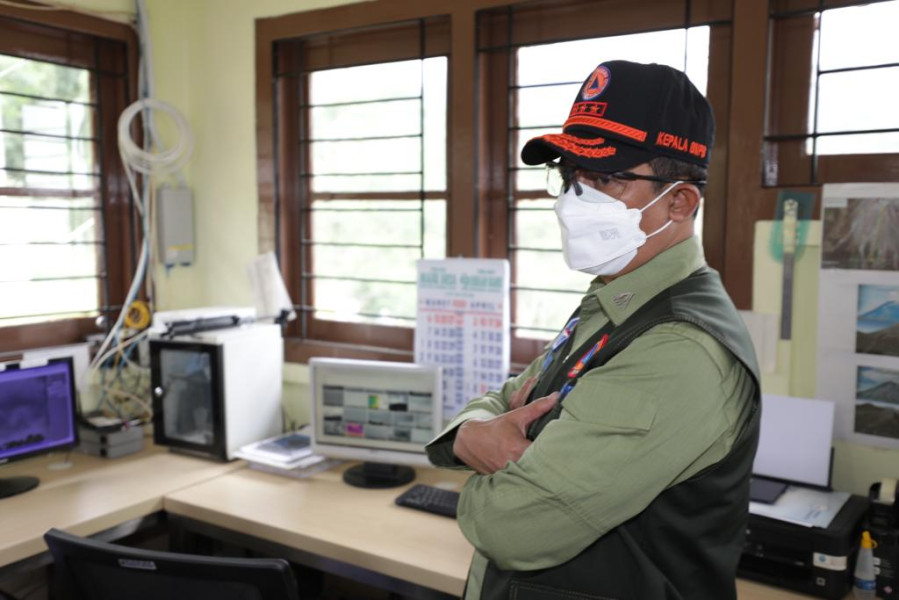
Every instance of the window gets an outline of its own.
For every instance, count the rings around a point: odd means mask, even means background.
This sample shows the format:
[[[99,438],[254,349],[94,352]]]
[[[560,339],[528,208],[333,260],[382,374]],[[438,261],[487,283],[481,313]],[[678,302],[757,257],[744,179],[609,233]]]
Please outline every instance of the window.
[[[494,144],[502,140],[506,146],[487,154],[482,201],[493,206],[491,228],[504,230],[506,234],[488,247],[493,256],[508,257],[512,265],[513,362],[524,363],[558,332],[576,306],[593,277],[569,270],[563,260],[558,226],[546,188],[545,168],[528,166],[520,161],[520,149],[534,136],[560,131],[573,101],[587,74],[603,60],[622,59],[666,64],[685,71],[699,90],[708,95],[713,105],[721,96],[720,87],[708,94],[709,61],[712,32],[716,32],[719,51],[723,48],[721,31],[730,29],[727,7],[711,5],[700,12],[688,4],[647,2],[659,10],[652,12],[644,6],[642,15],[653,14],[657,20],[640,19],[627,8],[616,4],[614,13],[602,23],[581,23],[585,5],[574,2],[547,2],[482,12],[480,20],[480,82],[490,99],[481,119],[482,129]],[[714,187],[706,189],[706,199],[718,193]],[[703,214],[696,219],[701,232]]]
[[[278,200],[286,234],[280,257],[283,264],[293,265],[289,286],[301,317],[289,333],[304,339],[385,347],[401,352],[410,350],[416,311],[416,260],[423,258],[441,258],[446,255],[447,173],[447,29],[445,20],[429,19],[302,38],[276,44],[278,111]]]
[[[899,115],[895,110],[895,97],[899,90],[899,46],[895,39],[895,24],[899,22],[899,1],[893,0],[879,4],[827,10],[821,13],[817,43],[820,47],[817,77],[812,82],[812,94],[817,83],[817,97],[816,122],[813,130],[821,134],[834,134],[817,138],[817,154],[899,153]],[[884,131],[881,133],[849,133],[853,131]]]
[[[791,186],[854,180],[878,181],[892,178],[899,160],[899,121],[892,100],[899,91],[899,52],[895,43],[894,25],[899,19],[899,1],[892,0],[853,6],[836,6],[837,2],[801,3],[809,6],[786,10],[782,2],[772,2],[773,43],[772,77],[768,92],[769,113],[765,149],[764,184],[770,186]]]
[[[96,104],[91,102],[90,71],[17,57],[0,55],[0,230],[0,322],[9,325],[76,316],[97,315],[101,304],[102,282],[104,278],[102,217],[97,181],[97,163],[93,151],[96,138],[93,114]]]
[[[308,184],[310,235],[302,241],[311,264],[306,264],[307,296],[314,319],[409,327],[415,324],[415,261],[420,258],[441,258],[445,257],[446,169],[446,56],[312,72],[309,76],[308,118],[310,137],[305,146],[310,157]]]
[[[257,128],[260,202],[260,250],[277,249],[283,275],[303,317],[287,331],[286,360],[301,362],[314,355],[409,360],[412,355],[415,292],[413,264],[418,257],[460,256],[511,259],[513,270],[513,363],[527,364],[564,322],[590,278],[568,271],[561,259],[559,235],[541,169],[529,169],[517,162],[520,146],[532,136],[561,126],[581,81],[600,60],[616,58],[661,61],[687,70],[698,86],[706,91],[720,126],[706,194],[703,239],[711,265],[724,260],[730,99],[733,3],[729,0],[639,0],[528,0],[494,8],[473,0],[430,2],[369,2],[363,12],[350,5],[257,20]]]
[[[82,341],[85,334],[97,331],[95,317],[118,312],[133,268],[133,217],[116,149],[115,124],[133,89],[135,36],[127,26],[59,11],[49,15],[0,6],[0,352],[38,346]]]

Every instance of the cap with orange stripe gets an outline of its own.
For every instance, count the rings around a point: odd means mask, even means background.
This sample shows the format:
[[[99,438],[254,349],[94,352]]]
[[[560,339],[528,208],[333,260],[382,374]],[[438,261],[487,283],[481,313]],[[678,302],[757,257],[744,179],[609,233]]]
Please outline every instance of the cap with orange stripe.
[[[582,85],[560,134],[549,134],[530,139],[521,151],[522,160],[529,165],[542,164],[562,156],[587,169],[607,173],[627,170],[662,155],[707,167],[714,138],[715,126],[710,104],[682,72],[664,65],[635,63],[627,61],[609,61],[598,65]]]

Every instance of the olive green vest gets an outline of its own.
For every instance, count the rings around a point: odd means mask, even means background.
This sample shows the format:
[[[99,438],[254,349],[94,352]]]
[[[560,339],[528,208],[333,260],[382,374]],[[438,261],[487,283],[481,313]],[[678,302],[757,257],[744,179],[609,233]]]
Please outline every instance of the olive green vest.
[[[691,323],[716,338],[748,371],[757,385],[750,418],[726,457],[695,476],[662,492],[645,510],[602,536],[576,557],[556,567],[534,571],[504,571],[489,563],[482,583],[482,600],[514,599],[519,600],[669,600],[693,599],[726,600],[736,598],[735,581],[737,564],[740,556],[748,511],[749,478],[757,445],[760,412],[758,369],[752,344],[744,325],[714,270],[704,267],[647,302],[617,328],[611,322],[572,353],[569,346],[559,353],[537,382],[531,400],[561,389],[567,383],[572,384],[570,368],[607,333],[609,338],[583,371],[604,364],[640,335],[660,323],[678,321]],[[530,426],[528,438],[535,439],[548,422],[561,414],[559,406]],[[684,359],[685,368],[689,368],[689,356]],[[589,455],[572,460],[589,460]],[[573,335],[565,346],[572,345]]]

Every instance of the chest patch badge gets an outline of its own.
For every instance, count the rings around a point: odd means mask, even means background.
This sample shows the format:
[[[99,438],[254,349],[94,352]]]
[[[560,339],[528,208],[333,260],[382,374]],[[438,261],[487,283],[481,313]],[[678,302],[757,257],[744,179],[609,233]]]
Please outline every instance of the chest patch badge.
[[[635,294],[630,292],[626,292],[615,295],[612,299],[612,301],[620,310],[625,310],[633,298]]]

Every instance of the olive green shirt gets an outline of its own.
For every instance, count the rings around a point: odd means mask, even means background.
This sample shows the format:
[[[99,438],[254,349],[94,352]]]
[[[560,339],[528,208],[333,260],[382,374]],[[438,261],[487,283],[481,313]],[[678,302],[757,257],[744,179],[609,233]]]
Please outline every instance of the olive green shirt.
[[[573,558],[608,531],[641,512],[658,494],[726,457],[749,415],[755,386],[751,376],[738,360],[709,334],[686,322],[670,322],[651,328],[605,364],[587,371],[564,401],[560,418],[550,422],[519,460],[490,475],[473,475],[463,488],[458,509],[458,524],[476,551],[469,577],[467,597],[477,597],[487,557],[501,569],[526,570],[549,568]],[[581,302],[580,318],[571,348],[576,349],[611,319],[617,326],[649,300],[705,264],[699,241],[694,237],[658,255],[643,266],[606,284],[596,278]],[[462,468],[451,451],[457,427],[468,419],[492,417],[507,412],[510,395],[530,376],[539,374],[545,355],[541,354],[518,376],[507,381],[500,390],[471,401],[427,447],[432,461],[439,466]]]

